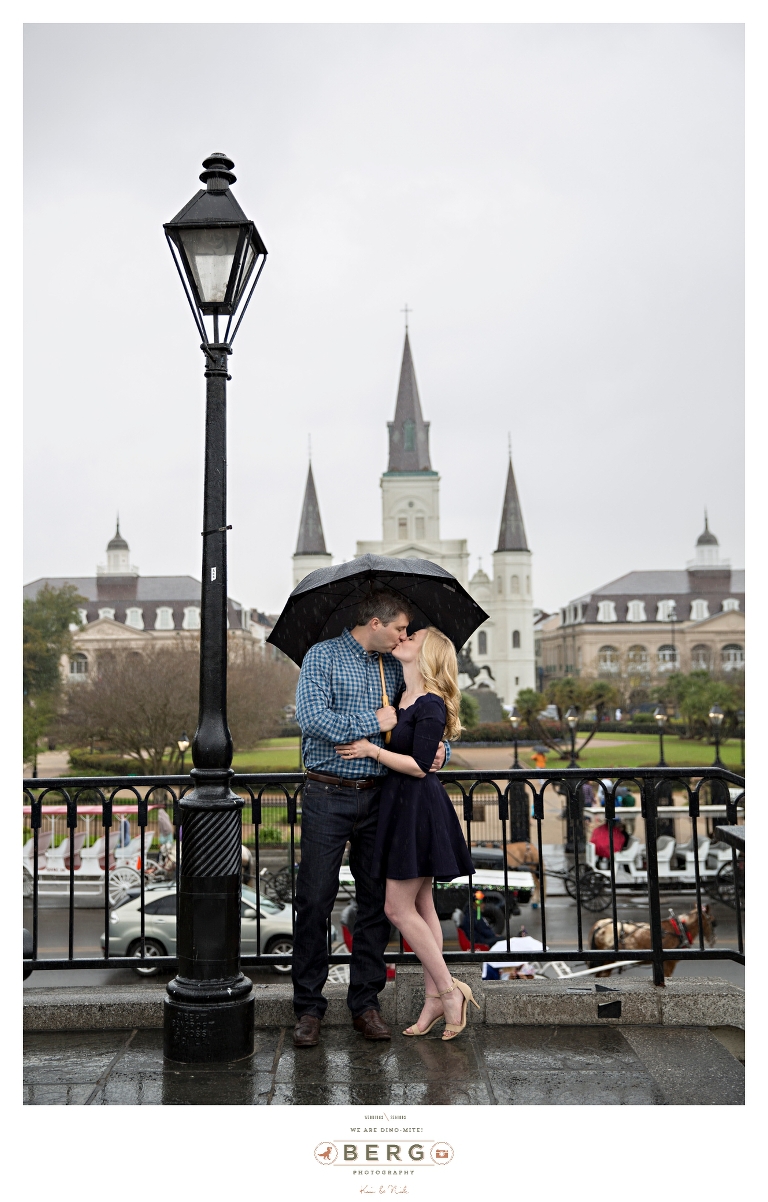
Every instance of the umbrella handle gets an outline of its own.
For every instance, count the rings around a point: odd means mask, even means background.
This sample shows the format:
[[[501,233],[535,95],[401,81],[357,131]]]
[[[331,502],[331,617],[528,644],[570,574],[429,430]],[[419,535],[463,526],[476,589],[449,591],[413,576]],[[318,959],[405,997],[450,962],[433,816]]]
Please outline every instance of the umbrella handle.
[[[382,696],[382,706],[388,706],[390,704],[386,687],[382,656],[379,653],[378,663],[381,682]],[[389,744],[391,739],[391,730],[384,733],[384,740],[385,744]]]

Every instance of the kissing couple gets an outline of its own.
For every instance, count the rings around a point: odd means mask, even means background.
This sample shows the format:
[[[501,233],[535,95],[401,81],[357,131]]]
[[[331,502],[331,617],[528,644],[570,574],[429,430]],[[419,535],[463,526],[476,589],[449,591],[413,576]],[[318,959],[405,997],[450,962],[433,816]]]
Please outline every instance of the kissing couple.
[[[349,866],[355,880],[357,907],[347,1000],[354,1028],[370,1041],[391,1039],[391,1031],[380,1015],[379,995],[386,982],[385,952],[393,923],[419,958],[424,970],[425,1002],[417,1021],[402,1034],[423,1036],[444,1018],[443,1040],[454,1039],[465,1027],[468,1002],[475,1003],[469,986],[451,976],[442,954],[442,932],[432,896],[432,883],[475,872],[454,806],[436,773],[450,757],[450,742],[460,734],[457,656],[452,641],[436,627],[412,628],[413,613],[405,599],[384,589],[361,601],[353,627],[311,647],[303,659],[297,689],[296,716],[300,726],[306,776],[302,804],[301,858],[296,883],[296,911],[292,973],[296,1022],[293,1039],[296,1047],[316,1046],[327,1003],[322,991],[328,975],[327,923],[336,899],[343,854],[349,842]]]

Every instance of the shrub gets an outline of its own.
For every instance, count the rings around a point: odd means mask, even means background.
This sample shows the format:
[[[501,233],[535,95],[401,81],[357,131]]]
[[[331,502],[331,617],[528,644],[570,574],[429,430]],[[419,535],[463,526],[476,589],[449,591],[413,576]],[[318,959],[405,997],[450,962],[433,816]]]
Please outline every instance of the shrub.
[[[76,749],[70,752],[70,774],[78,776],[92,775],[103,776],[119,776],[140,775],[142,771],[141,765],[136,761],[127,760],[112,753],[92,752]]]
[[[285,840],[283,834],[278,828],[268,826],[259,828],[259,844],[270,844],[281,843]]]

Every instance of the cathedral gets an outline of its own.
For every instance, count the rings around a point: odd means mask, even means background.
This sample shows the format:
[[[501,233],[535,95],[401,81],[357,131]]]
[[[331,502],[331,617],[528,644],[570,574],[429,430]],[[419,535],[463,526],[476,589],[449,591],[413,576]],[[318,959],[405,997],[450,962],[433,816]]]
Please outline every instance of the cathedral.
[[[508,466],[497,548],[493,554],[492,579],[481,568],[469,579],[469,551],[466,540],[440,538],[440,475],[432,466],[429,447],[429,424],[423,417],[407,328],[393,422],[389,422],[389,460],[380,480],[382,499],[382,539],[356,542],[356,555],[373,554],[390,557],[427,559],[451,571],[489,616],[463,650],[480,671],[479,675],[505,706],[512,706],[520,688],[535,688],[534,616],[532,590],[532,566],[511,459]],[[312,571],[332,564],[332,556],[326,549],[316,489],[310,463],[293,566],[293,587]]]

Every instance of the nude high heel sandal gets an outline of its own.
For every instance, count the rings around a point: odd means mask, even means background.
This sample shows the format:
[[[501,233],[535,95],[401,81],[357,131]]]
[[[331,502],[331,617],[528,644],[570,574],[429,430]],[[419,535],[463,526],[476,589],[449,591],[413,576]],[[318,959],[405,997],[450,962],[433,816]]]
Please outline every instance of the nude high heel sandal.
[[[415,1023],[401,1033],[406,1036],[423,1036],[428,1034],[438,1021],[444,1018],[444,1014],[439,1014],[429,1025],[426,1029],[420,1030]],[[425,998],[439,998],[441,994],[430,995],[425,993]]]
[[[464,1029],[466,1025],[468,1004],[470,1001],[480,1010],[479,1004],[475,1001],[471,989],[467,984],[452,977],[451,979],[453,983],[451,989],[444,991],[440,996],[449,993],[458,988],[462,995],[462,1012],[460,1025],[446,1023],[442,1038],[443,1041],[448,1041],[457,1037]]]

